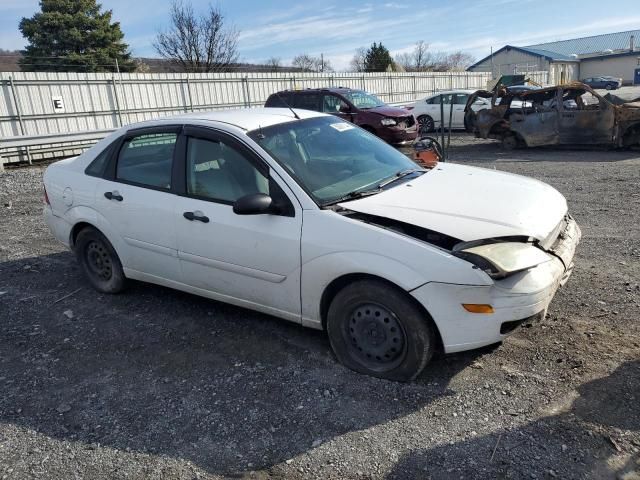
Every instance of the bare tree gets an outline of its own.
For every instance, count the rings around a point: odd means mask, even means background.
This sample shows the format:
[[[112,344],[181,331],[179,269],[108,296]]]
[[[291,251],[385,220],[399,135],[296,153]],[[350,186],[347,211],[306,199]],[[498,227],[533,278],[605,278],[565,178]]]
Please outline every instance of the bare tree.
[[[324,59],[322,55],[318,57],[314,56],[305,53],[295,56],[292,61],[292,66],[299,69],[304,71],[317,72],[330,72],[334,70],[329,60]]]
[[[394,60],[395,63],[402,66],[407,72],[415,71],[414,64],[413,55],[407,52],[395,55]]]
[[[356,50],[356,52],[350,63],[351,69],[356,72],[362,72],[366,71],[366,58],[367,50],[365,47],[361,47]]]
[[[431,55],[429,51],[429,45],[422,40],[421,40],[416,43],[412,56],[413,56],[413,68],[417,71],[424,71],[428,66],[431,59]]]
[[[300,54],[294,57],[292,61],[292,66],[301,70],[306,71],[314,71],[315,65],[314,58],[306,53],[304,54]]]
[[[446,65],[448,70],[456,71],[460,71],[465,70],[469,66],[475,62],[475,58],[471,55],[458,51],[448,55],[446,59]]]
[[[281,63],[281,57],[277,57],[273,56],[266,60],[265,65],[271,72],[276,72],[280,70],[282,66]]]
[[[218,6],[209,5],[207,12],[198,16],[194,11],[191,3],[184,3],[180,0],[174,0],[171,7],[170,16],[170,26],[165,32],[158,32],[153,45],[157,52],[163,57],[172,61],[174,65],[187,72],[207,72],[224,71],[238,61],[237,42],[239,32],[232,26],[226,26],[224,16]]]

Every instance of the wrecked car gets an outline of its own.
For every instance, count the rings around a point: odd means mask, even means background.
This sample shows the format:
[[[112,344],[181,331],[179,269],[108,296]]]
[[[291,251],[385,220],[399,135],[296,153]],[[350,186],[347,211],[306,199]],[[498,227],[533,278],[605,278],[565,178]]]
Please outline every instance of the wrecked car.
[[[166,118],[125,126],[76,158],[59,161],[46,168],[44,217],[55,237],[73,250],[89,283],[101,293],[122,292],[129,279],[153,283],[269,314],[326,332],[338,360],[356,371],[388,379],[406,381],[417,377],[435,351],[458,352],[500,342],[523,323],[543,316],[558,287],[570,276],[581,231],[569,213],[565,199],[557,190],[539,181],[516,175],[446,163],[424,168],[364,129],[334,116],[312,111],[271,108],[213,112]]]
[[[480,90],[471,95],[465,109],[465,122],[468,131],[475,133],[476,137],[497,139],[502,141],[506,149],[521,146],[531,147],[549,145],[608,145],[617,148],[640,145],[640,102],[636,101],[629,102],[610,95],[603,97],[588,86],[581,83],[576,82],[571,84],[521,91],[499,85],[494,90]],[[491,99],[491,106],[477,111],[470,107],[478,98]]]

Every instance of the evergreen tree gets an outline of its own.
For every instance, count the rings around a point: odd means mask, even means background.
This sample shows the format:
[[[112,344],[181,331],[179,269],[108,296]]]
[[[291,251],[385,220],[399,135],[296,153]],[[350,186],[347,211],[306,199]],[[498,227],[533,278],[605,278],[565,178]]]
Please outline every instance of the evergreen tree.
[[[367,51],[365,57],[365,70],[371,72],[377,72],[386,71],[389,65],[393,63],[389,50],[380,43],[378,44],[374,42],[371,47]]]
[[[94,0],[40,0],[41,11],[36,13],[30,18],[22,18],[19,28],[23,36],[28,40],[29,44],[23,52],[23,57],[20,61],[21,70],[27,71],[113,72],[116,68],[116,58],[120,71],[126,72],[134,71],[136,67],[127,46],[123,41],[124,35],[118,22],[111,23],[112,11],[101,12],[102,6]]]

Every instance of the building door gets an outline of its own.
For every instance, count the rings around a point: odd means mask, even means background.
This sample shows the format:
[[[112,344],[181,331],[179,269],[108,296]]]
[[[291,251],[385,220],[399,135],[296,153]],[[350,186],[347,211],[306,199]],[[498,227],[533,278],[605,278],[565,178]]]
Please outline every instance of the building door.
[[[639,67],[635,69],[634,82],[635,85],[640,85],[640,67]]]

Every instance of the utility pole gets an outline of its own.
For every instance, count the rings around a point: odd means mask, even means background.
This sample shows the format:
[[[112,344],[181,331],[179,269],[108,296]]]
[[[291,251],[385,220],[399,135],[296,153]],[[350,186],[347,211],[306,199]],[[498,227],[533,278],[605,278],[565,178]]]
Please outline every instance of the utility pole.
[[[324,57],[322,52],[321,55],[321,72],[324,72]]]
[[[490,53],[491,63],[491,67],[492,79],[495,78],[494,70],[493,57],[493,48],[491,45]]]
[[[120,74],[119,66],[118,61],[116,56],[115,61],[116,71],[119,76]]]

